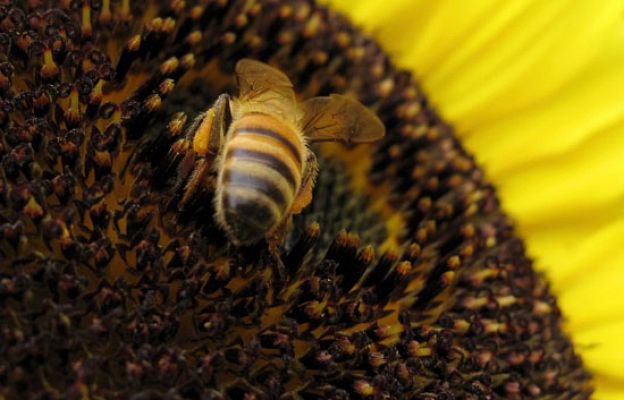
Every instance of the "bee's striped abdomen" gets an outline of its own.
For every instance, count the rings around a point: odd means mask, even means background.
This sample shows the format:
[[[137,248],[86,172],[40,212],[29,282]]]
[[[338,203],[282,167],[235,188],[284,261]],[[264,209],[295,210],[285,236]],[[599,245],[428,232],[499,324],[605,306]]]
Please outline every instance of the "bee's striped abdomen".
[[[266,114],[253,113],[245,115],[233,123],[229,139],[223,150],[223,159],[218,181],[217,208],[221,221],[233,239],[241,243],[252,243],[261,239],[281,222],[291,206],[301,183],[305,146],[302,139],[293,128]]]

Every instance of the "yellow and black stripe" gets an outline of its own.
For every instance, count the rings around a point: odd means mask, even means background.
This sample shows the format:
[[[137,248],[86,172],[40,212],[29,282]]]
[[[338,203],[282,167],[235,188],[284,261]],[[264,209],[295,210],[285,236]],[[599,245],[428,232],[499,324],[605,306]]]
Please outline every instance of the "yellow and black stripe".
[[[281,222],[291,206],[301,183],[305,148],[303,140],[292,127],[269,115],[260,113],[249,113],[234,122],[229,139],[224,148],[224,157],[219,177],[218,210],[221,214],[222,220],[233,239],[243,244],[256,242],[261,239]]]

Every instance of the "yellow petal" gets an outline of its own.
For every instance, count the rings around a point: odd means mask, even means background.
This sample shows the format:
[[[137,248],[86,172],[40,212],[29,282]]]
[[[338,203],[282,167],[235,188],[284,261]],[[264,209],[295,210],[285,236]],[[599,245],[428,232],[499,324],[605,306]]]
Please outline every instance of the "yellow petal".
[[[622,393],[624,393],[624,383],[620,378],[600,374],[602,375],[594,375],[594,381],[597,388],[594,398],[598,400],[622,400]]]
[[[615,273],[624,263],[624,248],[621,244],[624,236],[624,220],[605,228],[583,242],[580,250],[576,253],[576,257],[570,257],[567,263],[561,264],[570,271],[566,274],[552,276],[558,276],[556,290],[560,304],[567,313],[570,330],[576,334],[581,333],[614,321],[624,321],[624,273]],[[624,370],[620,370],[622,377],[624,377]],[[624,350],[620,353],[624,358]]]
[[[590,330],[579,332],[575,334],[575,342],[578,349],[582,351],[585,356],[584,361],[588,369],[594,373],[596,378],[595,382],[597,390],[594,397],[599,400],[608,399],[623,399],[624,387],[622,368],[621,367],[624,362],[624,353],[622,350],[621,338],[624,337],[624,321],[619,321],[608,324],[605,324]],[[604,341],[596,340],[601,337]]]
[[[549,269],[550,278],[556,283],[556,288],[563,292],[570,283],[583,280],[588,271],[593,271],[604,261],[609,261],[610,270],[614,275],[622,270],[624,263],[621,259],[623,230],[622,223],[624,219],[624,206],[621,199],[616,200],[599,206],[599,214],[592,210],[579,209],[576,215],[572,210],[568,216],[553,220],[548,218],[536,225],[523,229],[523,237],[525,237],[532,252],[538,256],[537,262],[538,266],[557,266]]]
[[[498,186],[504,200],[506,208],[521,219],[522,225],[533,226],[558,220],[564,222],[575,215],[592,214],[610,202],[621,200],[624,195],[624,185],[618,184],[624,174],[624,164],[621,159],[624,152],[624,120],[622,125],[598,133],[561,157],[550,157],[539,162],[530,163],[523,168],[494,180],[500,182]]]

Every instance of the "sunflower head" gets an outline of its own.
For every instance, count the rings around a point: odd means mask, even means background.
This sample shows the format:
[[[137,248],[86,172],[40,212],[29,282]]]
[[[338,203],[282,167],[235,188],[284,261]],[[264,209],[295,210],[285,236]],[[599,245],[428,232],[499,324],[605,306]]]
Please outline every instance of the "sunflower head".
[[[560,311],[543,277],[536,273],[511,223],[500,209],[496,193],[454,135],[452,128],[440,119],[408,72],[397,69],[379,46],[340,15],[309,1],[226,1],[103,1],[19,2],[0,5],[1,176],[0,183],[0,398],[207,398],[286,399],[415,398],[419,399],[484,398],[586,398],[591,391],[587,375],[568,338],[562,332]],[[194,118],[222,93],[234,93],[234,63],[246,57],[270,63],[288,74],[301,98],[338,93],[349,94],[377,112],[388,133],[379,143],[354,147],[329,144],[316,148],[321,167],[311,203],[296,219],[279,252],[286,270],[279,270],[265,243],[241,247],[230,244],[214,218],[213,193],[207,184],[182,211],[177,206],[185,192],[178,175],[199,162],[184,135]]]

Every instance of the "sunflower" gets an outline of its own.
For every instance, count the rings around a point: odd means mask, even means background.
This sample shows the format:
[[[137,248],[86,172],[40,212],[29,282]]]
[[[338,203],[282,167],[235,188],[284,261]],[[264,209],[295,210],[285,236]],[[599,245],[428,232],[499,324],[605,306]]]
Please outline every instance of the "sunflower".
[[[447,75],[499,29],[477,31],[479,10],[470,21],[439,19],[456,9],[440,4],[417,12],[429,28],[415,36],[399,26],[412,24],[415,9],[405,10],[397,3],[381,10],[364,3],[348,12],[386,43],[391,54],[335,10],[309,1],[36,1],[0,5],[0,75],[2,139],[0,145],[0,398],[128,398],[289,399],[412,398],[416,399],[487,398],[588,398],[593,390],[591,375],[566,332],[558,303],[544,275],[535,269],[511,220],[501,209],[496,191],[456,134],[466,132],[466,142],[479,152],[466,115],[502,83],[494,80],[477,98],[458,94],[468,102],[449,109],[442,96],[408,53],[416,36],[427,51],[433,71],[436,57],[448,59]],[[387,135],[378,143],[353,147],[329,143],[314,149],[321,165],[310,205],[295,219],[276,255],[264,240],[249,246],[233,246],[215,221],[213,171],[209,171],[189,199],[184,192],[194,166],[203,162],[187,135],[192,120],[224,92],[235,94],[234,65],[243,57],[261,60],[285,72],[302,98],[339,92],[358,99],[376,113],[386,126]],[[442,56],[435,28],[449,23],[457,29],[475,29],[471,48],[456,50],[457,59]],[[511,7],[495,25],[502,29],[523,7]],[[413,67],[423,78],[424,87],[394,62]],[[497,183],[496,164],[477,152]],[[514,114],[507,103],[497,102],[499,115]],[[438,103],[452,123],[445,121],[436,110]]]
[[[624,361],[618,338],[624,334],[621,312],[624,284],[619,271],[623,264],[621,233],[622,185],[618,184],[622,170],[621,156],[624,150],[622,112],[624,81],[622,73],[624,37],[624,6],[618,1],[595,3],[558,1],[553,2],[513,1],[495,4],[487,1],[461,2],[392,2],[381,7],[373,2],[350,3],[334,0],[333,5],[373,32],[400,65],[414,71],[432,102],[452,124],[497,187],[505,209],[513,216],[539,269],[547,273],[567,320],[566,326],[594,377],[597,399],[619,399],[624,397],[624,382],[618,366]]]

